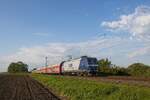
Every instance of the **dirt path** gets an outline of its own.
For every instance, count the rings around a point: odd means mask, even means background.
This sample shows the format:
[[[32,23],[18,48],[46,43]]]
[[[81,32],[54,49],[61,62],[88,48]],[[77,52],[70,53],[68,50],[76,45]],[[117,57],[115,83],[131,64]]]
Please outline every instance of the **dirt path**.
[[[52,93],[46,88],[43,85],[29,77],[30,76],[20,75],[0,75],[0,100],[60,100],[59,98]]]

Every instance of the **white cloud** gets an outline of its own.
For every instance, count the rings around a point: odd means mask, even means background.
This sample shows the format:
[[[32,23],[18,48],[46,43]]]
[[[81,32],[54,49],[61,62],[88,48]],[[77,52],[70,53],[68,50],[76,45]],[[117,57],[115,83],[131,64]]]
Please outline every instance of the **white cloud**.
[[[0,63],[4,65],[2,66],[5,66],[5,70],[6,70],[9,63],[12,62],[18,61],[22,61],[26,63],[30,66],[30,68],[43,66],[45,63],[45,57],[48,56],[48,63],[50,64],[54,64],[66,59],[67,56],[69,55],[73,55],[73,57],[78,57],[83,55],[94,56],[99,58],[110,57],[111,57],[115,64],[118,64],[118,60],[123,59],[129,59],[124,57],[126,57],[133,58],[131,57],[141,56],[147,54],[149,54],[150,48],[147,47],[149,45],[144,46],[143,48],[146,47],[144,50],[140,50],[141,46],[142,45],[136,45],[140,47],[138,47],[134,49],[134,45],[141,43],[134,40],[124,39],[119,37],[113,36],[115,37],[101,37],[92,39],[88,41],[75,43],[50,43],[43,45],[39,46],[27,47],[20,48],[17,52],[11,55],[0,57]],[[127,63],[127,61],[123,61],[121,62]],[[137,52],[133,52],[136,51],[137,49]]]
[[[133,58],[141,56],[146,55],[150,53],[150,46],[146,46],[142,48],[138,48],[132,52],[131,52],[126,55],[130,58]]]
[[[0,61],[8,66],[8,65],[10,62],[19,61],[23,61],[31,66],[36,66],[36,67],[40,65],[44,65],[45,62],[44,59],[47,55],[49,59],[49,64],[52,64],[57,63],[65,59],[66,56],[67,58],[67,55],[73,55],[73,57],[78,57],[84,55],[94,56],[99,57],[107,57],[109,53],[105,54],[102,54],[101,50],[106,49],[112,48],[112,47],[120,44],[122,40],[120,38],[116,37],[114,38],[98,38],[96,39],[83,42],[75,43],[51,43],[40,46],[36,46],[28,48],[29,47],[24,47],[19,49],[18,52],[14,53],[14,54],[3,57],[0,58]]]
[[[129,33],[131,34],[129,39],[132,41],[133,40],[136,38],[138,40],[143,40],[141,41],[143,46],[139,47],[134,46],[139,43],[135,43],[131,46],[135,48],[134,50],[130,50],[127,54],[127,55],[129,58],[133,58],[141,56],[148,54],[149,54],[150,50],[150,7],[148,6],[140,6],[134,9],[136,10],[132,13],[127,15],[121,15],[119,19],[120,20],[112,21],[105,21],[100,24],[108,29],[108,30],[116,32],[124,32]]]
[[[101,25],[107,27],[109,30],[114,31],[124,31],[129,33],[133,36],[131,37],[136,37],[141,39],[145,39],[149,40],[150,38],[150,7],[146,6],[140,6],[136,8],[134,12],[135,13],[133,13],[126,15],[121,15],[119,20],[115,21],[110,21],[112,22],[106,21],[102,22]]]

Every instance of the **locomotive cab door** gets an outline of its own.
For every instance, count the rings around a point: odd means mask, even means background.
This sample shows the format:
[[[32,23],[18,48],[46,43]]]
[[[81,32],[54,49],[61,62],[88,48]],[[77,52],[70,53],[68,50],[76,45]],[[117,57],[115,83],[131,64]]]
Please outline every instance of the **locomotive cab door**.
[[[60,63],[60,72],[59,70],[60,74],[63,74],[62,70],[63,72],[62,67],[65,61],[64,61]]]

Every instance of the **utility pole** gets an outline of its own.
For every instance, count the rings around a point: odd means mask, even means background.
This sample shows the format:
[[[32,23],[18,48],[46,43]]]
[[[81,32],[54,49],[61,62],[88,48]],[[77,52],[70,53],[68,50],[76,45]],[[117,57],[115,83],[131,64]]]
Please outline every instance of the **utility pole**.
[[[48,57],[46,55],[45,60],[45,66],[46,68],[45,73],[47,73],[48,61]]]

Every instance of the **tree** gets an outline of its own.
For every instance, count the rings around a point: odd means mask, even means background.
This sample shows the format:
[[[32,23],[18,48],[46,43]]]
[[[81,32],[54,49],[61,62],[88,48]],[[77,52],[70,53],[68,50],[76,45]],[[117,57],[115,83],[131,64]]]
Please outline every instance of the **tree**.
[[[108,60],[108,58],[104,59],[102,59],[98,61],[98,67],[99,65],[98,70],[98,71],[102,73],[110,73],[111,68],[110,70],[111,65],[111,61]]]
[[[111,61],[108,60],[108,58],[104,59],[102,59],[98,61],[98,65],[102,67],[110,67],[111,65]]]
[[[17,63],[13,62],[8,66],[8,72],[12,73],[16,73],[20,72],[18,73],[23,72],[28,72],[28,65],[20,61],[19,62],[15,62]]]
[[[150,66],[146,65],[142,63],[135,63],[133,64],[129,66],[128,66],[127,70],[128,68],[128,73],[134,76],[150,76]]]

